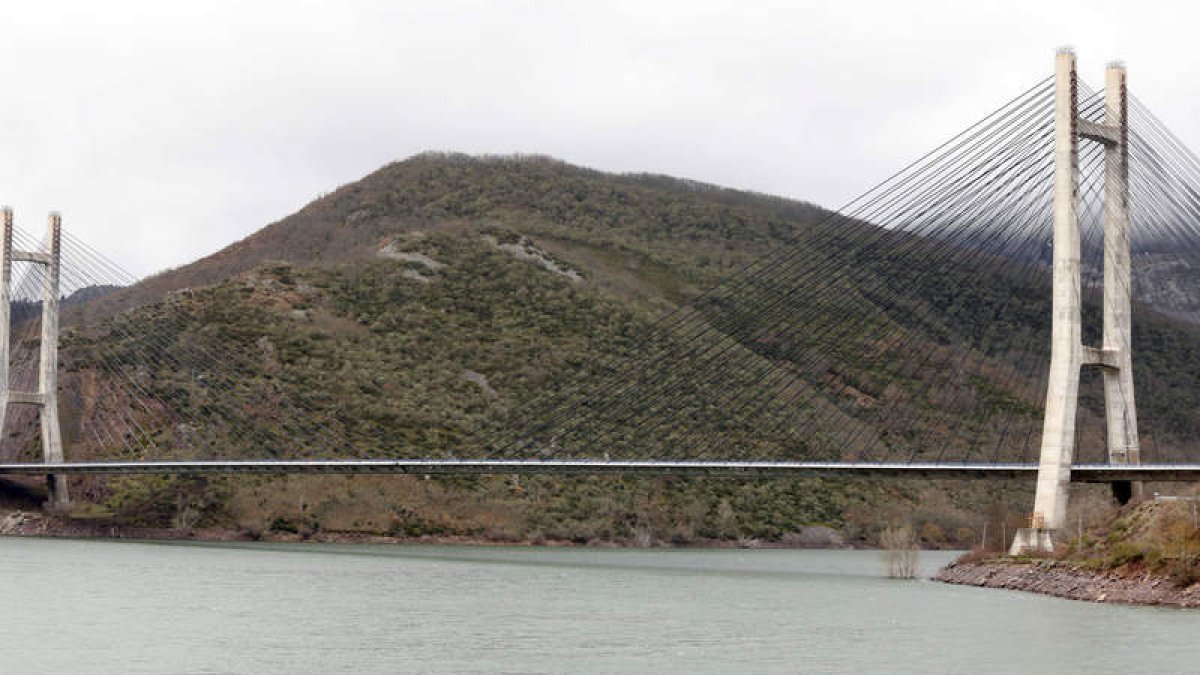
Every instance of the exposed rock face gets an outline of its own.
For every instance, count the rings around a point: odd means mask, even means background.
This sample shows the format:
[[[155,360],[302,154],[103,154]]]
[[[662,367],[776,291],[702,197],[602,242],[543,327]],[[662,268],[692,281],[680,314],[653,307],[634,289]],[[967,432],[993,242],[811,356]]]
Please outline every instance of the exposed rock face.
[[[396,260],[406,262],[413,262],[421,264],[430,270],[437,270],[445,267],[445,264],[435,260],[424,254],[419,252],[405,251],[399,250],[394,242],[387,244],[378,250],[377,255],[378,257]]]
[[[1168,577],[1146,573],[1134,574],[1117,572],[1095,571],[1056,561],[1019,562],[986,561],[969,563],[953,563],[940,571],[933,579],[946,583],[1033,592],[1063,598],[1096,602],[1187,607],[1200,607],[1200,583],[1182,589]]]
[[[492,399],[499,399],[500,395],[491,385],[486,375],[484,374],[469,370],[463,371],[463,378],[476,384],[486,396]]]
[[[433,279],[425,274],[434,272],[447,266],[446,265],[420,252],[406,251],[400,249],[395,242],[390,242],[376,252],[377,257],[415,264],[422,267],[422,269],[412,268],[403,271],[402,276],[409,279],[423,283],[431,283]]]
[[[540,248],[526,237],[520,237],[518,241],[503,243],[492,236],[486,235],[482,238],[489,243],[519,259],[529,261],[551,272],[564,276],[573,281],[580,281],[582,277],[579,272],[571,268],[560,261],[556,260],[548,253]]]
[[[15,511],[0,518],[0,535],[7,535],[21,532],[24,525],[35,517],[20,511]]]

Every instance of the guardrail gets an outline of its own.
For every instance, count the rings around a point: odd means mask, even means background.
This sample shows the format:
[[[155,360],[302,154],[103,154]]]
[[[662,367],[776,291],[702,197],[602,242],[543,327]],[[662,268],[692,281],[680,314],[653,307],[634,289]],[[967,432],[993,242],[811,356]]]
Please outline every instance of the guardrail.
[[[1034,477],[1038,467],[1033,463],[919,463],[743,461],[504,460],[471,459],[311,459],[307,460],[110,461],[50,463],[0,463],[0,474],[20,475],[69,474],[358,474],[381,473],[427,475],[544,474],[573,475],[643,475],[666,476],[757,477],[843,476],[848,477],[888,478],[985,479],[1008,480]],[[1076,482],[1155,481],[1200,481],[1200,464],[1165,465],[1161,464],[1123,465],[1084,464],[1073,467],[1072,480]]]

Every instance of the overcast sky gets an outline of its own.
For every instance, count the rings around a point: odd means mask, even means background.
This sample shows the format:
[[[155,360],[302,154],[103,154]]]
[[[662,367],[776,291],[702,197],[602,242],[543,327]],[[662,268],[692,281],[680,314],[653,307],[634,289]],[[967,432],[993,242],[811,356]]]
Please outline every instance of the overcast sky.
[[[838,206],[1050,73],[1058,45],[1076,46],[1083,78],[1100,85],[1107,60],[1126,60],[1132,90],[1193,147],[1200,147],[1200,53],[1192,47],[1199,12],[1183,2],[722,2],[499,2],[407,1],[269,2],[205,0],[197,2],[3,2],[0,8],[0,67],[4,75],[0,122],[0,201],[16,208],[19,227],[40,232],[48,209],[62,210],[66,226],[137,275],[175,266],[216,250],[389,162],[429,149],[484,153],[543,153],[602,170],[658,172]]]

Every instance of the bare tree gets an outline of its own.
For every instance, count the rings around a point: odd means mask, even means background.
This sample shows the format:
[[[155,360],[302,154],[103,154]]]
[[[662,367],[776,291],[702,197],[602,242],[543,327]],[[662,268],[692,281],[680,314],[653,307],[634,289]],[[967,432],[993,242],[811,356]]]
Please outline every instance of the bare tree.
[[[915,578],[917,573],[918,553],[917,541],[912,527],[907,525],[888,527],[880,534],[880,543],[883,548],[883,556],[886,574],[889,578],[910,579]]]

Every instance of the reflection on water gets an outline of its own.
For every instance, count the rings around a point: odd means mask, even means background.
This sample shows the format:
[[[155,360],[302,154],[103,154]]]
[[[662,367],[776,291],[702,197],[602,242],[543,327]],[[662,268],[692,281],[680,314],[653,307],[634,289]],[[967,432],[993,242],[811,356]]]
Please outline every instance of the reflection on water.
[[[407,546],[170,544],[0,539],[0,591],[5,617],[0,626],[0,672],[26,673],[637,672],[970,673],[1188,673],[1200,659],[1199,612],[1086,604],[1024,594],[884,579],[880,553],[859,551],[628,550]],[[954,554],[922,553],[922,570],[927,576]]]

